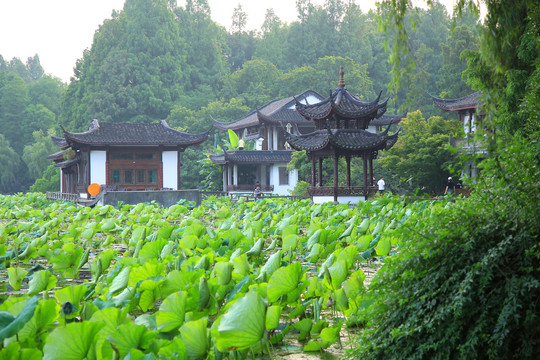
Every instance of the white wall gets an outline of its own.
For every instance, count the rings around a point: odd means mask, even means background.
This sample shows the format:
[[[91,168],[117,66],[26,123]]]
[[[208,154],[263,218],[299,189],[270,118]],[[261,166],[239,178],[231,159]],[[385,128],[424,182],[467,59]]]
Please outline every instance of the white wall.
[[[278,163],[271,166],[270,175],[270,184],[274,185],[274,189],[273,193],[280,195],[289,195],[296,185],[298,181],[298,172],[296,169],[290,172],[289,173],[289,185],[279,185],[279,167],[286,167],[288,163]]]
[[[163,175],[163,188],[169,188],[173,189],[178,190],[178,151],[162,151]]]
[[[90,183],[96,183],[100,185],[106,184],[106,151],[98,150],[91,150],[90,153]]]

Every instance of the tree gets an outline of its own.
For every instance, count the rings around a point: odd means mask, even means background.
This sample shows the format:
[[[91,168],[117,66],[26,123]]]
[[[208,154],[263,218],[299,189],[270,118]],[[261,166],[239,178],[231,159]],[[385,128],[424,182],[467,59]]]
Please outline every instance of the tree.
[[[33,133],[37,131],[45,131],[53,127],[56,123],[55,114],[43,105],[39,104],[35,105],[31,104],[26,107],[21,117],[18,138],[18,142],[22,148],[27,145],[32,143],[33,139]]]
[[[54,167],[54,164],[50,164],[44,172],[42,177],[36,180],[34,184],[30,186],[30,191],[37,192],[46,192],[50,191],[52,192],[56,192],[60,190],[60,170]]]
[[[35,82],[39,80],[44,74],[44,70],[41,65],[40,62],[39,57],[36,53],[34,56],[27,59],[26,66],[28,69],[28,71],[33,82]]]
[[[478,41],[469,27],[462,25],[454,28],[446,43],[441,44],[443,59],[442,61],[441,76],[437,84],[439,92],[437,96],[445,98],[459,98],[472,93],[471,87],[466,84],[462,77],[462,73],[466,70],[467,62],[465,58],[462,54],[465,50],[476,50]]]
[[[487,14],[478,52],[468,51],[467,77],[474,89],[483,91],[485,122],[498,128],[496,132],[486,134],[488,155],[479,165],[482,171],[471,197],[435,212],[416,217],[420,225],[413,233],[404,226],[400,234],[395,233],[397,252],[372,282],[370,294],[363,302],[375,304],[362,316],[369,318],[355,352],[354,358],[500,358],[537,359],[540,346],[540,328],[537,323],[539,317],[540,279],[538,236],[540,229],[538,180],[540,176],[538,135],[540,123],[538,119],[539,96],[540,4],[532,1],[486,0]],[[400,58],[407,43],[402,21],[410,6],[409,0],[386,1],[386,8],[395,16],[391,20],[402,30],[394,54],[394,61]],[[476,2],[460,1],[457,10],[462,10],[467,2],[473,6]]]
[[[25,163],[28,169],[29,174],[32,180],[40,178],[44,173],[50,164],[50,161],[46,159],[47,156],[57,151],[58,147],[53,143],[50,136],[42,130],[39,130],[32,133],[34,141],[31,145],[26,145],[23,152],[22,159]]]
[[[230,99],[234,97],[239,97],[245,99],[246,105],[253,109],[259,107],[273,99],[276,95],[277,91],[276,87],[281,73],[272,63],[264,60],[255,59],[244,63],[242,68],[237,70],[224,80],[224,85],[221,94],[225,99]]]
[[[177,21],[180,31],[180,36],[186,41],[186,63],[183,69],[186,94],[182,96],[179,102],[193,109],[197,109],[207,104],[214,99],[221,83],[221,78],[228,72],[223,54],[224,30],[212,21],[210,17],[210,8],[206,0],[188,0],[185,9],[178,8],[174,11],[177,17]]]
[[[69,86],[62,103],[62,123],[74,130],[86,128],[89,120],[93,118],[111,122],[150,122],[166,118],[172,106],[179,98],[182,93],[183,76],[182,69],[185,63],[185,44],[180,35],[178,25],[165,0],[127,0],[122,11],[112,18],[104,22],[96,33],[90,51],[85,52],[75,69],[75,76]]]
[[[11,147],[9,142],[4,135],[0,134],[0,162],[2,165],[2,170],[0,173],[0,193],[7,193],[11,192],[16,191],[19,183],[19,178],[18,180],[20,165],[20,160],[19,156]]]
[[[421,112],[417,111],[408,114],[407,118],[402,120],[400,124],[403,130],[398,141],[392,148],[381,155],[379,162],[383,168],[396,174],[399,178],[406,179],[415,188],[423,189],[427,192],[440,193],[447,177],[450,175],[449,170],[454,160],[448,144],[450,135],[459,133],[461,124],[457,121],[446,121],[439,117],[431,117],[426,121],[422,116]]]
[[[236,33],[240,33],[245,31],[245,27],[247,23],[247,14],[243,9],[241,4],[239,3],[237,7],[235,8],[233,12],[232,19],[231,31],[233,34]]]
[[[22,120],[23,118],[23,114],[28,103],[27,87],[23,79],[18,75],[14,73],[8,73],[4,85],[0,90],[0,132],[5,136],[5,140],[14,145],[13,148],[17,153],[21,153],[24,145],[20,140]]]
[[[30,103],[35,105],[40,104],[44,106],[52,112],[58,117],[60,113],[60,103],[62,95],[65,90],[66,86],[61,79],[49,75],[45,75],[35,82],[29,84],[28,93]]]

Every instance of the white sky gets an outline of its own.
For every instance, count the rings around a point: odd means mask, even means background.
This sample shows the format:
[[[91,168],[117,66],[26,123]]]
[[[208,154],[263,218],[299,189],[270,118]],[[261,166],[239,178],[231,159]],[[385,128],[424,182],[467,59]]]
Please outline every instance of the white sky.
[[[77,59],[82,56],[83,50],[91,46],[95,30],[105,19],[110,18],[113,9],[119,10],[123,8],[124,0],[0,0],[0,53],[7,62],[16,56],[25,63],[27,58],[37,53],[45,71],[68,82]],[[208,0],[213,20],[230,29],[233,10],[241,3],[244,11],[248,14],[247,29],[260,29],[267,8],[273,8],[277,16],[283,21],[289,23],[296,20],[296,0],[273,0],[269,2],[258,0]],[[374,7],[375,0],[356,0],[364,12]],[[322,5],[325,0],[312,0],[313,4]],[[442,2],[451,6],[455,0],[442,0]],[[177,0],[178,6],[185,6],[185,0]]]

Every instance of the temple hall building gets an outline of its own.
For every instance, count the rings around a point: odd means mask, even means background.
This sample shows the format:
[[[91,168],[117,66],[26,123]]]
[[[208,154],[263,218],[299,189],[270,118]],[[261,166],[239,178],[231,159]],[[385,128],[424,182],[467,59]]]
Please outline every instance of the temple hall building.
[[[94,183],[108,190],[179,190],[181,186],[181,168],[180,153],[190,146],[196,146],[208,139],[208,132],[197,134],[191,134],[173,129],[163,120],[158,123],[102,123],[93,119],[87,131],[79,133],[64,131],[63,137],[51,136],[54,142],[62,150],[46,157],[55,162],[55,167],[61,169],[60,185],[61,193],[79,194],[83,198],[89,197],[88,186]]]
[[[290,162],[293,150],[286,141],[285,133],[298,135],[311,132],[314,128],[313,123],[296,112],[296,102],[307,104],[320,102],[324,97],[312,90],[307,90],[300,94],[279,100],[273,100],[243,117],[228,123],[214,120],[214,128],[223,131],[233,130],[244,145],[243,149],[227,151],[222,154],[214,154],[210,156],[211,160],[222,167],[223,175],[223,191],[228,193],[253,192],[256,183],[259,183],[263,192],[281,195],[288,195],[298,182],[298,170],[287,171],[287,164]]]
[[[450,140],[451,145],[457,148],[459,152],[471,155],[478,154],[482,156],[486,156],[486,151],[484,146],[480,144],[478,140],[474,138],[474,134],[482,127],[482,115],[479,110],[481,100],[482,92],[478,91],[461,98],[451,99],[443,99],[432,96],[434,105],[445,112],[453,112],[457,113],[458,119],[463,125],[464,137],[451,137]],[[473,179],[477,177],[478,173],[478,167],[473,161],[469,161],[464,164],[462,171],[462,175],[466,175]]]

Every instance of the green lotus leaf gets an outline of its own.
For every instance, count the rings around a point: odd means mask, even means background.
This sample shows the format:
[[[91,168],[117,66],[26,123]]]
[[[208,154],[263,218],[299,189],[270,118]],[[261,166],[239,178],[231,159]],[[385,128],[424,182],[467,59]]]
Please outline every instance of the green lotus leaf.
[[[185,345],[188,359],[191,360],[203,359],[209,350],[209,342],[207,324],[207,318],[186,322],[180,329],[180,335]]]
[[[79,308],[82,300],[88,289],[85,285],[81,284],[82,285],[72,285],[56,290],[55,295],[56,298],[60,304],[64,304],[64,303],[68,302]]]
[[[249,348],[260,340],[264,334],[265,326],[265,306],[263,301],[257,293],[253,292],[249,292],[243,297],[239,299],[232,305],[221,319],[218,326],[218,334],[216,340],[216,345],[219,351],[223,352],[235,349],[240,350]]]
[[[27,300],[21,311],[15,316],[2,312],[0,324],[3,326],[0,329],[0,341],[1,341],[17,334],[32,317],[38,303],[38,297],[35,296]]]
[[[154,338],[155,338],[156,334],[147,330],[147,328],[143,325],[136,325],[130,322],[118,326],[116,331],[109,335],[107,338],[117,350],[122,360],[129,353],[131,349],[147,349]]]
[[[124,267],[115,277],[112,282],[110,287],[109,288],[109,294],[113,294],[121,290],[125,289],[128,284],[129,277],[131,268],[129,267]]]
[[[43,300],[39,302],[37,307],[31,320],[27,322],[18,334],[19,342],[29,338],[35,338],[37,335],[47,331],[50,326],[58,319],[59,315],[60,307],[54,299],[50,299],[46,300]]]
[[[51,274],[48,270],[41,270],[33,274],[32,278],[29,282],[29,288],[28,295],[33,295],[38,293],[42,291],[51,289],[55,287],[57,280],[55,276]]]
[[[265,325],[266,329],[269,330],[276,328],[279,324],[279,322],[281,314],[282,307],[278,305],[275,305],[271,306],[267,309]]]
[[[33,349],[23,348],[22,350],[18,342],[12,342],[7,346],[0,351],[0,360],[38,360],[42,359],[42,353],[37,349]]]
[[[331,276],[331,285],[333,289],[337,289],[340,287],[342,282],[347,278],[348,272],[347,266],[346,262],[341,260],[342,261],[336,261],[332,266],[328,268],[328,270]]]
[[[267,289],[268,301],[272,303],[278,300],[281,296],[286,294],[296,289],[301,278],[302,272],[301,263],[293,263],[286,267],[282,267],[278,269],[274,272],[270,278]]]
[[[22,283],[23,280],[27,273],[27,271],[21,268],[11,268],[11,267],[7,269],[8,276],[8,280],[11,287],[15,290],[20,290]]]
[[[43,349],[44,353],[43,360],[70,360],[95,359],[95,342],[97,334],[105,325],[104,323],[92,322],[81,322],[79,323],[70,323],[63,327],[56,328],[48,337]]]
[[[170,331],[179,327],[184,323],[185,306],[186,298],[187,294],[181,290],[180,292],[174,293],[170,295],[164,300],[159,309],[155,314],[156,318],[157,327],[159,331],[166,332]]]
[[[379,241],[375,249],[378,256],[387,256],[391,249],[391,242],[390,237],[387,236],[383,236]]]
[[[358,239],[356,242],[358,245],[360,251],[363,251],[368,249],[370,244],[373,239],[373,235],[369,234],[368,235],[364,235],[359,238]]]
[[[160,348],[158,354],[159,355],[164,358],[169,359],[187,360],[187,353],[186,346],[180,336],[173,339],[168,345]]]
[[[275,270],[277,270],[281,265],[282,257],[282,252],[280,249],[279,251],[269,257],[266,263],[261,268],[259,272],[259,275],[257,279],[261,278],[263,275],[263,273],[266,273],[268,277],[273,274]]]
[[[157,239],[156,241],[148,242],[144,244],[139,253],[139,257],[142,262],[146,262],[147,260],[160,258],[161,252],[163,248],[167,243],[167,240],[163,239]]]
[[[232,275],[233,266],[231,263],[227,262],[221,262],[217,264],[216,264],[214,268],[214,270],[218,278],[218,281],[219,285],[226,285],[231,281]]]

